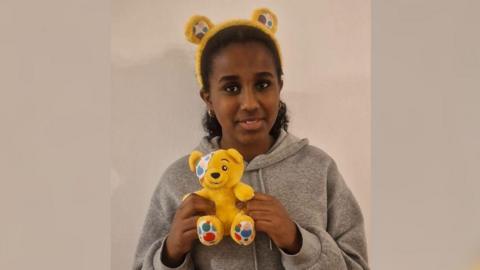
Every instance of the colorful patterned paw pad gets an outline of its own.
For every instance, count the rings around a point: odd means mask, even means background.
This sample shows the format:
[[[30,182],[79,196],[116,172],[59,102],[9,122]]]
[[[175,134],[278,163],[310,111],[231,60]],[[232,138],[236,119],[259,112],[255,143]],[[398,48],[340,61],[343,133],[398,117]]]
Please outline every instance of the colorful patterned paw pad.
[[[252,223],[248,221],[243,221],[236,225],[234,231],[235,229],[234,236],[236,241],[240,244],[246,245],[250,244],[253,240],[254,236]]]
[[[199,239],[203,244],[208,245],[213,245],[217,243],[220,239],[218,239],[217,234],[217,230],[215,226],[211,222],[207,220],[208,221],[201,222],[198,227],[198,233]]]

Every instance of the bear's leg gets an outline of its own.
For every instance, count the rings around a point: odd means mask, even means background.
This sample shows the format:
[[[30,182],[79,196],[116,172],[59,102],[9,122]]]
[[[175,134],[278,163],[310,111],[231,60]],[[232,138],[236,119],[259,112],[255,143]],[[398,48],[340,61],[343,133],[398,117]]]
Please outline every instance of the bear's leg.
[[[210,215],[208,216],[204,216],[200,217],[197,221],[197,231],[198,237],[201,243],[205,245],[210,246],[218,244],[222,240],[224,233],[224,225],[216,216]]]
[[[235,217],[232,223],[230,231],[231,236],[234,241],[241,245],[248,245],[253,242],[255,236],[254,221],[250,216],[246,215],[242,212],[239,212]]]

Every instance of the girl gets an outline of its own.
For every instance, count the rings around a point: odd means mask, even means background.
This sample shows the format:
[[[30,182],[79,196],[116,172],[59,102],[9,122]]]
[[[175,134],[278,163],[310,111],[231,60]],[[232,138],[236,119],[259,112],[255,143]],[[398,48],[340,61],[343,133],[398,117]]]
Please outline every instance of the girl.
[[[200,96],[208,108],[202,123],[209,135],[202,139],[196,150],[206,153],[219,149],[236,148],[245,158],[245,170],[242,181],[250,185],[256,190],[254,198],[241,206],[254,219],[257,236],[250,246],[239,246],[227,237],[217,245],[209,247],[201,245],[197,239],[196,221],[199,216],[215,213],[214,203],[196,195],[189,196],[182,202],[183,195],[199,189],[198,180],[188,167],[188,155],[177,160],[165,171],[153,196],[136,253],[134,269],[336,269],[368,269],[363,219],[359,206],[341,176],[334,161],[325,152],[308,144],[308,139],[299,139],[287,132],[288,124],[286,105],[280,99],[283,83],[280,50],[274,35],[277,23],[275,15],[267,9],[255,10],[252,20],[234,20],[215,26],[205,17],[194,16],[187,25],[186,35],[189,40],[198,44],[196,68],[197,77],[201,86]]]

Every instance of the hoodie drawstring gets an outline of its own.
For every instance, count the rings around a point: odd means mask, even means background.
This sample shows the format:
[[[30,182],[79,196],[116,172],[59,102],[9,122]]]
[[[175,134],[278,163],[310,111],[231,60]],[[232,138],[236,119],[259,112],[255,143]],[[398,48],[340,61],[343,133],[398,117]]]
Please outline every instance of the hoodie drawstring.
[[[254,269],[257,270],[258,270],[258,265],[256,252],[256,248],[255,241],[253,243],[253,247],[254,263]]]
[[[260,184],[260,186],[262,193],[263,193],[267,194],[266,187],[265,189],[265,184],[263,180],[262,170],[261,167],[258,171],[259,180]],[[273,250],[272,246],[272,242],[270,238],[269,240],[269,244],[270,250]]]

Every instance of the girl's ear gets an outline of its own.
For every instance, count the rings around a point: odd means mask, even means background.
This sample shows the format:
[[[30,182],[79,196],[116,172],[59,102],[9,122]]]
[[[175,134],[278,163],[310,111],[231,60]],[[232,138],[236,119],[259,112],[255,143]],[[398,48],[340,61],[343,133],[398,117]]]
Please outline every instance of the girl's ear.
[[[211,109],[211,105],[210,92],[208,92],[203,89],[200,90],[200,95],[201,99],[205,102],[209,109]]]

